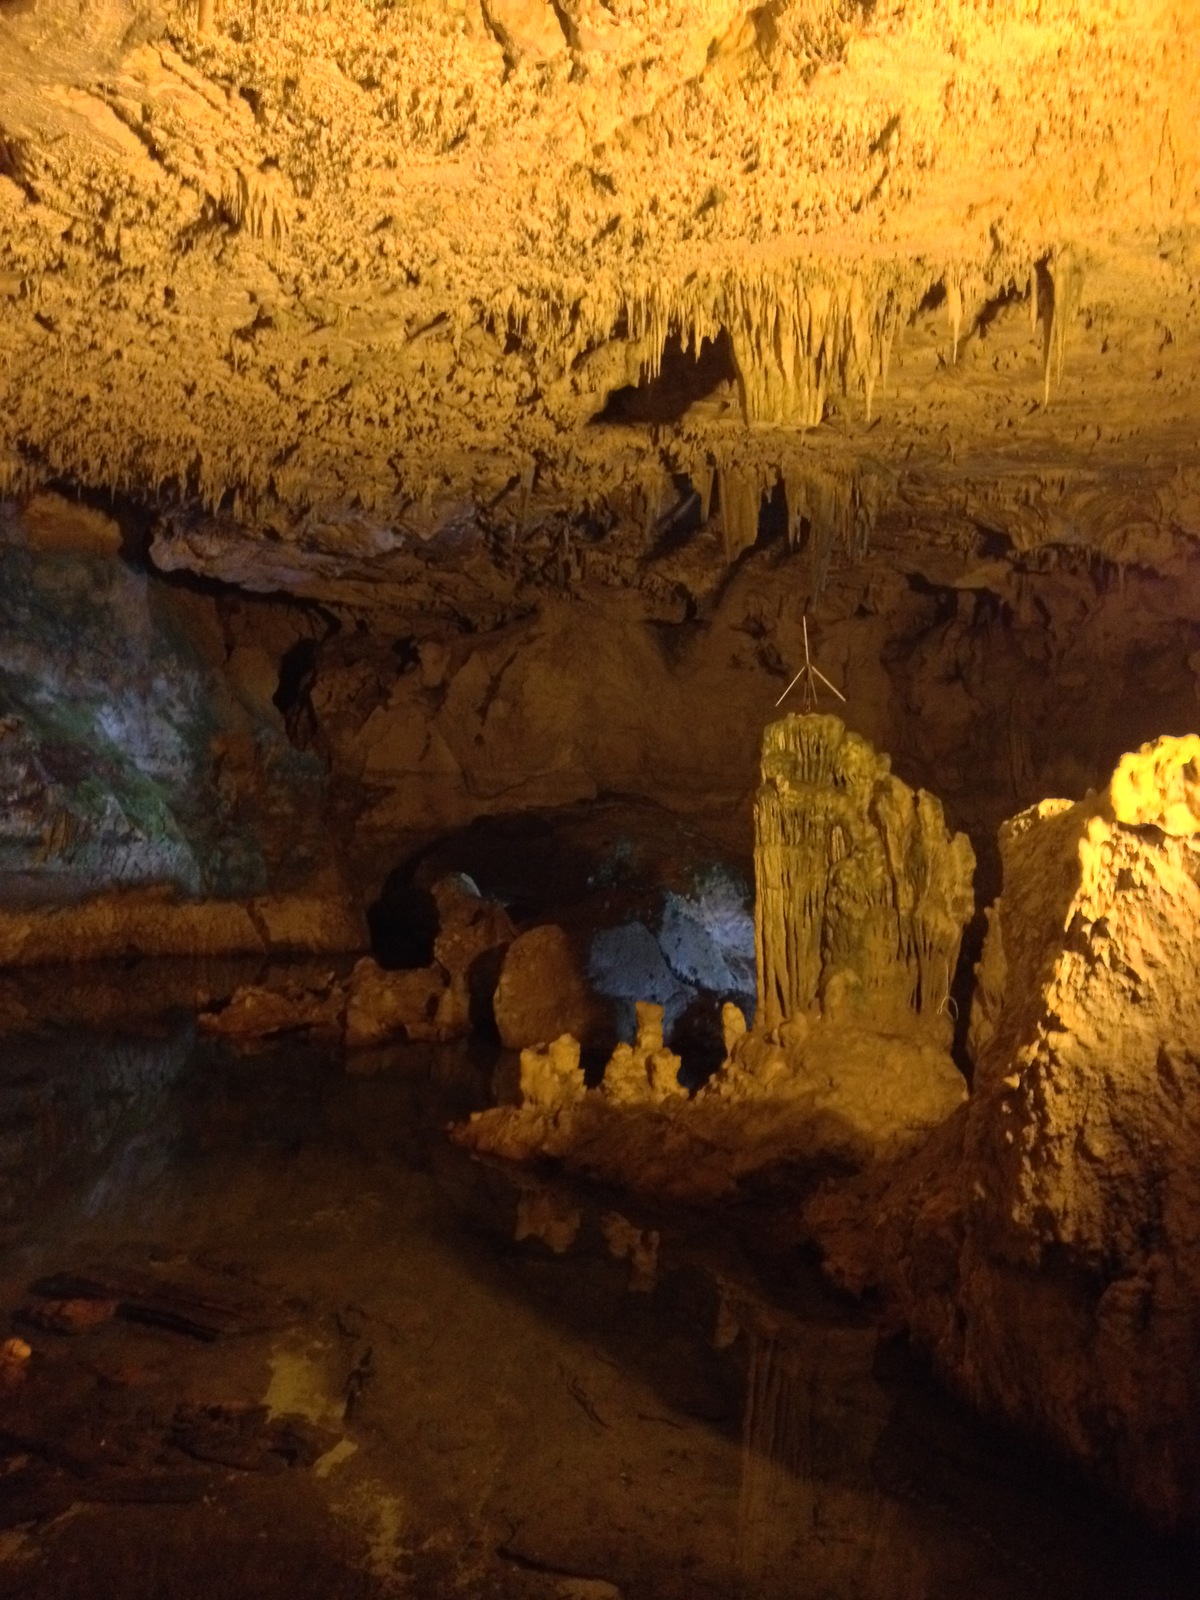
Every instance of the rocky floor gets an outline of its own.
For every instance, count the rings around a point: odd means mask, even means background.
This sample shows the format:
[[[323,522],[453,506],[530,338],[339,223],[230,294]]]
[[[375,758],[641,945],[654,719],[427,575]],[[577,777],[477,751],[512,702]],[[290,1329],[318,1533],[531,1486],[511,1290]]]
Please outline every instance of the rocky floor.
[[[446,1142],[444,1124],[487,1101],[494,1062],[465,1047],[406,1047],[354,1060],[294,1044],[240,1057],[164,1018],[152,1029],[142,1011],[137,1038],[28,1031],[4,1039],[0,1080],[9,1126],[33,1123],[6,1162],[0,1329],[32,1350],[7,1362],[0,1398],[0,1589],[16,1597],[243,1597],[510,1596],[517,1600],[687,1600],[745,1595],[1010,1599],[1042,1595],[1168,1600],[1192,1591],[1184,1553],[1150,1543],[1048,1461],[989,1431],[944,1399],[857,1307],[832,1297],[790,1247],[778,1196],[719,1214],[633,1211],[619,1196],[474,1163]]]

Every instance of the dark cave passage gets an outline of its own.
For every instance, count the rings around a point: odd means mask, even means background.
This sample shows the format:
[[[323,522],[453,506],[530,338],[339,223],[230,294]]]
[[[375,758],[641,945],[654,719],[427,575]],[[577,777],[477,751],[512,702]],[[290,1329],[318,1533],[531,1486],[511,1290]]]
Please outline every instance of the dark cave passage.
[[[736,406],[737,371],[729,335],[722,329],[714,339],[701,339],[698,350],[694,342],[685,346],[679,333],[670,334],[664,344],[658,373],[636,384],[622,387],[610,393],[603,408],[592,419],[593,424],[653,425],[677,422],[694,407],[706,405],[718,412]]]

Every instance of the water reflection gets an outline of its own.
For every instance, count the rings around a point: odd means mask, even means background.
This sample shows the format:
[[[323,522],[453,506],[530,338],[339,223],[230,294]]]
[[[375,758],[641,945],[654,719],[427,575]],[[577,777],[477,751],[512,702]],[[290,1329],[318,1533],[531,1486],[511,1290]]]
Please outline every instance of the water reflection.
[[[875,1337],[869,1331],[821,1328],[805,1339],[793,1334],[789,1341],[751,1331],[749,1337],[736,1562],[743,1595],[768,1600],[794,1596],[801,1581],[807,1594],[868,1600],[923,1600],[929,1592],[929,1568],[897,1503],[884,1495],[872,1479],[872,1456],[887,1419],[881,1396],[869,1379]]]
[[[84,1034],[11,1036],[0,1040],[0,1243],[18,1240],[31,1221],[44,1213],[60,1190],[74,1192],[74,1203],[84,1216],[93,1216],[115,1195],[155,1180],[168,1160],[172,1135],[170,1121],[161,1114],[169,1107],[169,1092],[191,1059],[195,1040],[191,1023],[179,1022],[161,1038],[127,1038]]]
[[[248,1057],[195,1036],[176,1012],[153,1020],[142,1011],[136,1034],[41,1028],[0,1041],[0,1204],[12,1302],[34,1275],[117,1258],[142,1273],[207,1274],[209,1296],[254,1288],[272,1332],[217,1342],[202,1361],[178,1339],[127,1326],[38,1346],[63,1392],[84,1394],[80,1372],[157,1372],[154,1405],[130,1391],[137,1416],[171,1417],[180,1403],[220,1402],[222,1421],[280,1410],[282,1360],[303,1358],[306,1389],[323,1396],[320,1425],[343,1435],[323,1453],[323,1473],[296,1468],[271,1537],[296,1538],[295,1517],[325,1553],[310,1569],[327,1593],[481,1594],[543,1600],[590,1583],[631,1600],[1024,1600],[1045,1593],[1099,1600],[1173,1600],[1191,1592],[1176,1552],[1163,1552],[1036,1456],[984,1430],[880,1339],[869,1315],[830,1296],[814,1269],[774,1239],[772,1216],[737,1206],[710,1213],[633,1205],[626,1195],[469,1159],[447,1142],[443,1128],[487,1098],[494,1062],[475,1045],[395,1047],[348,1062],[321,1046],[290,1042]],[[112,1600],[142,1600],[139,1540],[175,1538],[169,1523],[127,1523],[119,1505],[104,1504],[98,1560]],[[253,1484],[247,1471],[224,1480],[223,1523],[203,1523],[214,1490],[205,1479],[189,1535],[218,1562]],[[13,1592],[48,1598],[87,1523],[45,1524],[46,1577]],[[104,1491],[103,1464],[44,1503]],[[358,1586],[331,1577],[328,1563],[348,1538]],[[384,1555],[377,1530],[379,1506],[404,1507]],[[293,1568],[291,1600],[318,1594]]]

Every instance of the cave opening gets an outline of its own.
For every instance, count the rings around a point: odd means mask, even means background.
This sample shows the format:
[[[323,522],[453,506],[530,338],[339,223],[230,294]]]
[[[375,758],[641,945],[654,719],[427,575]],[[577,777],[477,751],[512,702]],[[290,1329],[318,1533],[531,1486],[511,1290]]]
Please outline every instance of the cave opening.
[[[654,425],[676,423],[688,415],[709,409],[718,415],[736,406],[737,372],[732,343],[726,330],[722,329],[714,336],[686,342],[678,331],[668,335],[663,345],[658,372],[652,377],[644,376],[639,383],[626,385],[611,391],[600,411],[591,419],[593,424]]]

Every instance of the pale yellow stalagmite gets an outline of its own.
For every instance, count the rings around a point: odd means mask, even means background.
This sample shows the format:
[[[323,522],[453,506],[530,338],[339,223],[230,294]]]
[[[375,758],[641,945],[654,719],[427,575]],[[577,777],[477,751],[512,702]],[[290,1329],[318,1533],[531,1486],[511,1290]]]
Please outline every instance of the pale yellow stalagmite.
[[[770,1028],[807,1010],[851,1000],[858,1011],[883,1019],[905,1014],[933,1018],[945,1013],[964,925],[973,910],[974,855],[967,837],[947,830],[939,801],[922,790],[916,793],[890,772],[890,761],[832,715],[787,715],[764,729],[761,784],[755,804],[756,946],[758,969],[758,1025]]]

